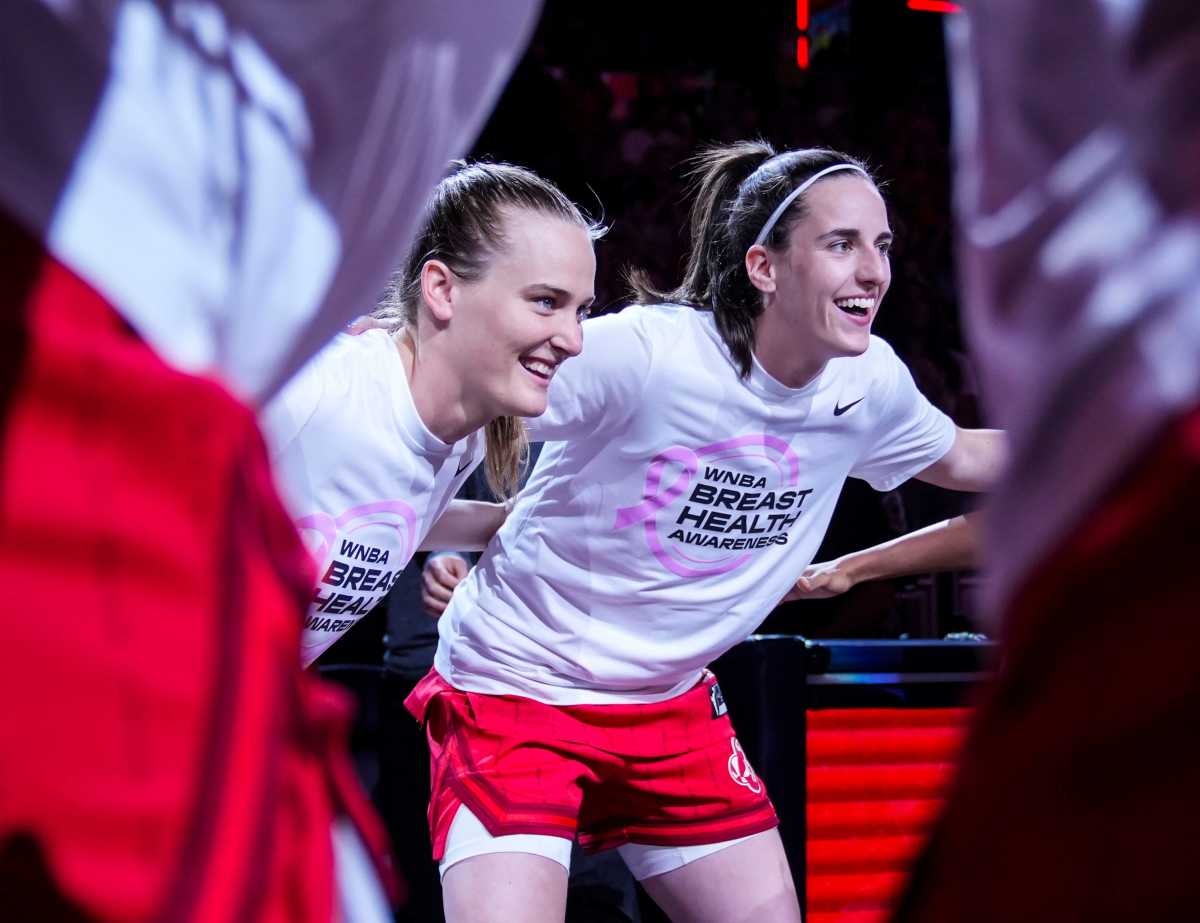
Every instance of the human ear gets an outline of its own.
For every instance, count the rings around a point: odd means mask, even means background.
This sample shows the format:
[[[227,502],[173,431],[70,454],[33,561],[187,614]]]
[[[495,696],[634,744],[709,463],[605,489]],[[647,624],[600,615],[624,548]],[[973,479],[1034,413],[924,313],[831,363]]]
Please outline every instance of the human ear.
[[[745,267],[751,283],[755,288],[762,292],[774,292],[776,288],[774,269],[774,258],[765,246],[756,243],[748,249],[745,255]]]
[[[425,262],[421,269],[420,279],[423,301],[435,320],[444,323],[448,322],[453,314],[454,290],[458,279],[451,270],[443,261],[432,259]]]

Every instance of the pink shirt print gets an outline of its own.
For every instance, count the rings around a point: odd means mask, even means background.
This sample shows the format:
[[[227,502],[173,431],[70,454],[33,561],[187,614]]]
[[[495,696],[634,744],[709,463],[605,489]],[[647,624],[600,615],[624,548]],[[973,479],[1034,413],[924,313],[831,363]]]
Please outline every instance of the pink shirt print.
[[[756,550],[787,543],[789,530],[798,520],[811,489],[798,490],[799,460],[787,441],[765,433],[731,438],[693,449],[677,445],[656,455],[647,469],[643,501],[617,510],[614,531],[642,524],[649,552],[669,571],[686,578],[716,576],[737,569],[750,560]]]
[[[319,567],[320,578],[311,600],[302,643],[304,662],[308,663],[331,644],[343,632],[380,602],[414,553],[417,545],[417,516],[410,504],[398,499],[359,504],[335,517],[321,511],[299,519],[295,524]]]

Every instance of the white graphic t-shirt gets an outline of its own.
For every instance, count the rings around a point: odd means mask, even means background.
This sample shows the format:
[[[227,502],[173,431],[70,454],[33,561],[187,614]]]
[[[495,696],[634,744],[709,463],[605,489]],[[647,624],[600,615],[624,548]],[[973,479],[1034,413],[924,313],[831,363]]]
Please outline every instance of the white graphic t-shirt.
[[[307,666],[383,598],[422,540],[484,454],[482,432],[453,444],[444,443],[426,429],[413,404],[401,357],[387,332],[375,330],[356,336],[341,335],[313,359],[264,411],[263,422],[283,496],[321,574],[308,610],[302,641],[302,661]]]
[[[830,361],[818,378],[798,390],[783,386],[756,364],[748,380],[740,380],[709,313],[670,305],[631,308],[586,323],[583,355],[562,365],[551,384],[549,412],[530,423],[531,436],[547,443],[516,506],[476,567],[458,588],[442,620],[435,667],[452,685],[469,691],[518,694],[554,704],[658,701],[694,685],[705,665],[753,631],[814,557],[846,477],[861,477],[880,490],[889,490],[941,458],[954,442],[954,424],[918,392],[910,374],[887,343],[873,336],[866,354]]]

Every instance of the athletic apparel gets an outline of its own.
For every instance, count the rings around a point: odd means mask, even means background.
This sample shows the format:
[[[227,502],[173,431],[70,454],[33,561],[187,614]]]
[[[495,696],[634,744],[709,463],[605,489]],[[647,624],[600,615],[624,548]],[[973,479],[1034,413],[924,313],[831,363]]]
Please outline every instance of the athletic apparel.
[[[491,835],[466,805],[460,804],[454,814],[447,833],[442,857],[438,862],[438,872],[442,879],[451,867],[469,858],[500,853],[518,853],[541,856],[560,865],[569,873],[574,845],[572,840],[564,837],[541,834],[507,834],[499,837]]]
[[[522,853],[542,856],[560,864],[566,871],[574,870],[572,842],[562,837],[534,834],[513,834],[497,837],[491,835],[475,815],[464,805],[460,805],[450,825],[443,857],[439,864],[439,872],[442,877],[457,863],[476,856],[503,853]],[[764,833],[758,833],[719,842],[693,845],[667,846],[627,843],[618,847],[619,860],[638,881],[663,874]],[[602,853],[595,855],[584,853],[585,858],[602,859],[611,854]]]
[[[414,690],[405,704],[427,726],[430,744],[432,788],[429,815],[435,861],[442,859],[449,830],[461,804],[465,804],[492,835],[538,834],[578,840],[585,849],[601,849],[631,842],[655,845],[694,845],[730,840],[775,827],[778,821],[763,786],[737,741],[714,678],[710,673],[692,689],[670,700],[654,704],[553,706],[518,696],[478,694],[456,690],[433,671]]]
[[[102,292],[167,361],[186,371],[217,373],[245,397],[263,400],[379,292],[414,235],[425,200],[453,157],[465,150],[490,110],[536,19],[537,0],[421,0],[399,3],[352,0],[303,6],[279,0],[201,0],[161,3],[148,0],[6,0],[0,7],[0,106],[8,126],[0,135],[0,201],[60,258]]]
[[[1012,464],[990,501],[986,610],[993,626],[1032,568],[1060,543],[1169,422],[1200,402],[1200,203],[1194,141],[1200,126],[1197,86],[1200,82],[1200,6],[1189,0],[1126,3],[1013,1],[972,4],[970,17],[952,16],[958,202],[968,318],[987,400],[997,422],[1011,432]]]
[[[380,602],[464,481],[484,457],[484,438],[481,430],[454,444],[444,443],[424,426],[413,403],[402,358],[390,334],[374,329],[357,336],[341,335],[317,355],[263,412],[263,423],[284,498],[319,568],[320,579],[311,597],[302,642],[302,663],[309,664]]]
[[[1200,817],[1200,737],[1195,728],[1200,699],[1200,632],[1195,561],[1200,503],[1200,411],[1199,407],[1163,434],[1146,457],[1031,577],[1006,613],[1006,641],[997,673],[967,741],[953,787],[926,855],[920,861],[895,923],[1006,923],[1013,920],[1170,921],[1194,919],[1199,898],[1192,819]]]
[[[346,757],[345,734],[350,708],[344,696],[296,667],[302,605],[312,585],[311,564],[276,494],[254,415],[217,383],[171,370],[129,327],[102,297],[0,212],[0,446],[0,578],[9,589],[0,653],[0,784],[0,915],[15,921],[83,920],[96,921],[163,920],[198,923],[330,920],[335,894],[332,824],[347,809],[377,852],[381,837]]]
[[[882,491],[893,487],[940,459],[954,442],[954,424],[917,392],[910,374],[885,341],[873,337],[864,355],[831,360],[815,380],[800,389],[785,388],[756,364],[746,382],[740,379],[708,313],[680,305],[638,306],[585,323],[584,353],[560,366],[551,384],[549,411],[529,424],[532,438],[547,440],[535,470],[506,522],[470,575],[459,585],[441,622],[435,668],[454,688],[499,694],[512,693],[555,704],[662,701],[695,685],[705,665],[752,632],[791,586],[818,549],[846,476],[863,478]]]

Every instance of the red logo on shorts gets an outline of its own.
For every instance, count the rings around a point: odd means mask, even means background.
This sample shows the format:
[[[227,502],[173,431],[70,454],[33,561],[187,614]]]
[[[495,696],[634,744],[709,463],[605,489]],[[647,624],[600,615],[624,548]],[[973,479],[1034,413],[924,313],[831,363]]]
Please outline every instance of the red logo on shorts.
[[[755,794],[761,793],[763,789],[762,784],[749,763],[740,744],[735,737],[731,739],[732,754],[728,761],[728,766],[731,777],[736,783],[745,787]]]

